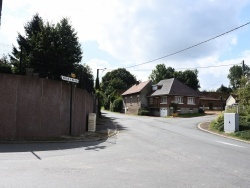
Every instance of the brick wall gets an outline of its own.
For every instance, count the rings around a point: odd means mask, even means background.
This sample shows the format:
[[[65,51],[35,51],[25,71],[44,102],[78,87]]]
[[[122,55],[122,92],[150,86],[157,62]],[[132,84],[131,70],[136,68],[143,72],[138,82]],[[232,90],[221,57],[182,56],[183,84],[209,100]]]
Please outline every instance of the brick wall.
[[[70,84],[66,82],[50,80],[38,78],[5,74],[0,74],[0,139],[12,139],[36,137],[56,137],[64,135],[69,135],[70,113]],[[94,96],[84,90],[74,87],[73,86],[72,101],[72,135],[79,135],[87,130],[87,119],[88,113],[93,112],[94,108]]]

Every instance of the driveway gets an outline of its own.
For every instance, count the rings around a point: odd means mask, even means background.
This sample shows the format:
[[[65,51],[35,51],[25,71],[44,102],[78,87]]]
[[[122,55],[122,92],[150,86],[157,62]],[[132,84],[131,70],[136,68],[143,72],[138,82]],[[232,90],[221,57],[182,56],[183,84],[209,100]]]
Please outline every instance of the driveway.
[[[0,186],[5,187],[112,187],[249,187],[250,183],[250,145],[248,144],[210,134],[199,130],[197,126],[200,122],[209,121],[216,116],[209,116],[193,118],[167,118],[131,116],[120,114],[105,112],[105,116],[111,118],[118,128],[120,133],[103,142],[91,142],[40,144],[12,145],[0,145],[0,160],[1,164],[0,173],[1,179]]]

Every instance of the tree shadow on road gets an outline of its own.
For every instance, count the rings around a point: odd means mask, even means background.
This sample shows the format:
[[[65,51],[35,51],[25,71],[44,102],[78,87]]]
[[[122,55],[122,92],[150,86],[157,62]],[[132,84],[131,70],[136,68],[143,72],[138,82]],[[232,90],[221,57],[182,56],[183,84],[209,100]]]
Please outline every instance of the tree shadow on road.
[[[42,151],[63,150],[79,148],[82,148],[86,150],[91,150],[98,151],[102,150],[106,148],[106,146],[102,146],[101,144],[105,143],[109,138],[110,137],[115,136],[118,130],[120,131],[125,130],[127,129],[114,121],[118,118],[110,117],[106,116],[104,112],[102,119],[97,121],[96,127],[96,131],[93,135],[92,133],[86,132],[86,136],[81,140],[59,141],[41,141],[37,142],[31,141],[5,141],[0,143],[0,153],[24,152]],[[110,144],[116,144],[116,142],[107,142]],[[97,136],[95,135],[99,135],[99,137]]]

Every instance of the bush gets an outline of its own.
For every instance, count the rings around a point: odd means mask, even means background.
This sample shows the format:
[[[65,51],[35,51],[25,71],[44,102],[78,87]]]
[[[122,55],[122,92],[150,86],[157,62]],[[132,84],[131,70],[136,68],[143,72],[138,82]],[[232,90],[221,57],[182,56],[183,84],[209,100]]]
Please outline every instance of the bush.
[[[250,130],[244,130],[246,131],[241,131],[234,133],[232,133],[232,135],[246,140],[250,140]]]
[[[224,114],[222,113],[215,119],[217,120],[212,121],[210,125],[210,128],[214,130],[220,131],[224,131]]]
[[[111,111],[116,112],[121,112],[123,108],[123,99],[122,98],[118,98],[115,100],[114,101],[111,106]]]
[[[150,114],[149,110],[144,108],[140,108],[138,111],[138,115],[145,116],[151,115]]]
[[[0,63],[0,71],[1,73],[5,73],[12,74],[12,69],[10,65],[8,64]]]
[[[201,108],[199,108],[198,113],[200,113],[204,114],[204,110]]]

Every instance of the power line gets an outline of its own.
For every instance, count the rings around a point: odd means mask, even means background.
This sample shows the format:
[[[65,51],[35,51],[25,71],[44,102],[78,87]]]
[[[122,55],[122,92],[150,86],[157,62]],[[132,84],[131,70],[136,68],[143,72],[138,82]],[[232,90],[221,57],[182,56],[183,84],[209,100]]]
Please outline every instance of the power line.
[[[199,67],[195,67],[191,68],[193,67],[189,68],[191,67],[187,68],[178,68],[174,70],[181,70],[185,69],[183,70],[190,69],[188,70],[195,69],[210,68],[221,67],[225,66],[229,66],[241,64],[242,63],[235,63],[237,64],[232,64],[220,65],[216,65],[212,66],[211,64],[211,66]],[[129,70],[132,71],[148,71],[153,69],[139,69],[137,70]]]
[[[130,68],[146,64],[156,61],[157,61],[164,58],[175,55],[176,54],[177,54],[190,49],[200,45],[208,42],[215,39],[227,34],[243,27],[249,24],[250,24],[250,22],[247,22],[247,23],[235,28],[221,34],[209,39],[202,42],[198,43],[194,45],[178,51],[164,56],[148,61],[143,63],[132,66],[126,67],[127,69]]]

